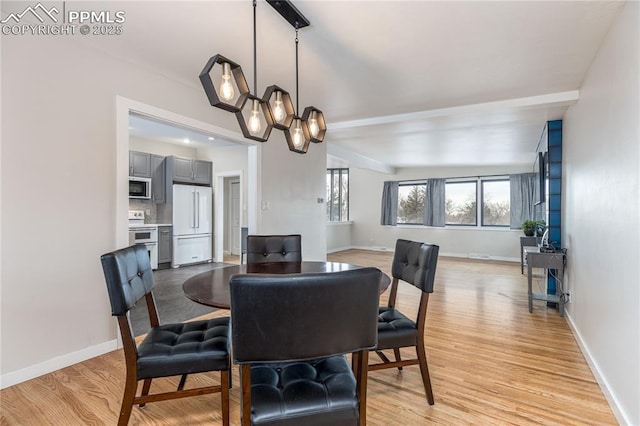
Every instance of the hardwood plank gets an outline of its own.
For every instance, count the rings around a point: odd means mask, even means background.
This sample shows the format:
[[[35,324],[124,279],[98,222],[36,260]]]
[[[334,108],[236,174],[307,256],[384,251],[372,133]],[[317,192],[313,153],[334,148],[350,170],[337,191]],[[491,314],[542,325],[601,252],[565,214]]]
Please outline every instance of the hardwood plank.
[[[526,275],[520,275],[519,264],[440,257],[434,292],[429,301],[426,331],[426,348],[436,405],[428,406],[417,366],[371,372],[368,379],[367,418],[369,425],[470,424],[569,425],[616,425],[616,420],[581,353],[565,320],[541,302],[534,304],[534,313],[528,314],[526,290]],[[114,424],[119,411],[124,384],[124,357],[121,351],[115,351],[0,391],[0,425]],[[134,408],[130,425],[179,425],[222,424],[219,394],[148,404],[144,409]],[[329,260],[378,267],[390,275],[392,253],[357,250],[350,250],[329,255]],[[418,302],[418,292],[406,285],[400,285],[397,307],[408,315],[414,315]],[[240,418],[240,394],[238,368],[233,369],[234,388],[230,392],[231,424],[238,425]],[[189,376],[187,387],[219,384],[218,373]],[[170,390],[177,386],[178,378],[153,380],[152,392]],[[217,311],[204,317],[227,316],[227,311]],[[402,349],[403,358],[414,354],[411,349]],[[382,294],[380,303],[386,303],[387,294]],[[372,362],[378,357],[372,353]]]

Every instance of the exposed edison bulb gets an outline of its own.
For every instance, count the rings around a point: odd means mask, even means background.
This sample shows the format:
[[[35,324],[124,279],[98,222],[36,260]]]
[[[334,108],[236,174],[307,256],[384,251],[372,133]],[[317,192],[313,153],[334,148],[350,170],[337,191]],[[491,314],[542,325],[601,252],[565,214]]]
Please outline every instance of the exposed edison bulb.
[[[224,101],[228,101],[232,100],[235,94],[232,82],[231,81],[231,77],[230,64],[226,62],[222,64],[222,82],[220,88],[220,95]]]
[[[302,147],[304,141],[304,137],[302,129],[300,120],[296,119],[294,122],[294,126],[292,134],[292,138],[294,146],[298,149]]]
[[[259,100],[253,100],[252,107],[249,118],[248,122],[248,126],[250,133],[254,134],[258,134],[261,130],[261,124],[259,106]]]
[[[312,111],[311,114],[309,122],[309,130],[311,134],[312,137],[315,138],[318,136],[319,132],[319,126],[318,124],[316,111]]]
[[[276,90],[275,94],[274,107],[273,109],[274,117],[277,122],[281,122],[285,117],[285,111],[282,99],[282,92]]]

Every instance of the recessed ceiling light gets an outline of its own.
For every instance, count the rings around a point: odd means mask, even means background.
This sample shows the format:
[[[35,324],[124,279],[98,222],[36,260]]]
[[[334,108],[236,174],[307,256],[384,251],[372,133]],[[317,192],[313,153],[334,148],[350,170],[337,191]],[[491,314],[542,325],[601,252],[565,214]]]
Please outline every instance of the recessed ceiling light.
[[[210,136],[209,138],[208,136],[208,140],[212,140],[211,141],[215,140],[215,138]]]
[[[183,143],[188,144],[190,143],[190,140],[188,138],[184,138],[183,141]]]

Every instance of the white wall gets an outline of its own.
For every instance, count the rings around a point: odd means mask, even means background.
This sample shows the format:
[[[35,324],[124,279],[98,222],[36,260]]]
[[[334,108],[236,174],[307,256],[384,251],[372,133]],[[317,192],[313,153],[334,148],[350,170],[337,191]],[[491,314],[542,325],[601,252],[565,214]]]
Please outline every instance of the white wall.
[[[397,239],[401,238],[432,243],[440,246],[440,253],[444,255],[464,257],[470,256],[503,260],[519,261],[519,237],[523,235],[521,230],[455,227],[444,228],[417,226],[380,226],[380,211],[383,182],[389,180],[407,180],[437,177],[453,177],[499,175],[530,172],[533,166],[533,157],[531,166],[478,168],[415,168],[399,169],[395,175],[388,175],[367,170],[350,168],[350,186],[350,219],[354,222],[351,233],[352,245],[356,247],[393,250]]]
[[[193,85],[174,81],[163,75],[91,48],[89,38],[12,36],[2,38],[2,115],[1,202],[2,206],[1,329],[2,388],[115,348],[116,321],[112,318],[99,256],[116,248],[118,223],[126,223],[126,219],[116,216],[117,193],[126,183],[126,176],[116,176],[116,97],[120,96],[236,132],[237,122],[233,114],[211,108],[195,77]],[[323,197],[326,149],[323,145],[311,146],[311,154],[306,157],[288,153],[281,132],[275,132],[267,146],[269,165],[262,169],[260,177],[272,207],[264,221],[266,230],[274,232],[302,232],[309,259],[324,257],[326,226],[319,218],[324,206],[317,207],[314,197]]]
[[[2,253],[2,363],[3,387],[14,379],[7,373],[15,373],[18,380],[27,367],[47,368],[55,365],[56,358],[80,351],[102,350],[105,343],[113,342],[116,336],[99,259],[100,255],[115,248],[116,150],[116,95],[120,95],[208,122],[213,114],[202,92],[99,52],[86,48],[66,37],[43,37],[18,36],[2,38]]]
[[[240,145],[239,146],[221,147],[215,147],[200,149],[197,152],[197,158],[213,162],[213,176],[219,173],[238,171],[242,171],[242,204],[241,208],[242,214],[242,226],[246,226],[247,220],[248,168],[247,147]],[[214,192],[218,190],[216,187],[216,181],[214,178]]]
[[[326,144],[311,143],[307,154],[302,155],[289,151],[283,132],[274,130],[268,144],[262,144],[259,181],[262,187],[261,197],[258,201],[258,234],[302,234],[302,255],[304,260],[315,260],[322,261],[326,259],[326,204],[324,200],[326,196]],[[323,200],[318,204],[318,197]]]
[[[352,247],[352,232],[353,222],[327,222],[327,253],[330,253],[348,249]]]
[[[639,202],[640,109],[639,2],[628,2],[601,47],[580,90],[580,100],[568,110],[563,125],[563,196],[563,241],[568,250],[567,284],[573,301],[566,308],[568,317],[586,354],[610,399],[621,424],[640,425],[640,341],[639,230],[638,221],[640,217]]]

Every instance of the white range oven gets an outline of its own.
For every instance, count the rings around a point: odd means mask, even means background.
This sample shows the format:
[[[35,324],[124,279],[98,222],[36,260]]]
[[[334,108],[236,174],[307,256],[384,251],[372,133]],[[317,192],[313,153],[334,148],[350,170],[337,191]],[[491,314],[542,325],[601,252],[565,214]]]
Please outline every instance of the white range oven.
[[[149,254],[151,266],[153,270],[158,268],[158,231],[156,225],[144,225],[144,212],[136,210],[129,210],[129,242],[131,245],[136,244],[144,244]]]

